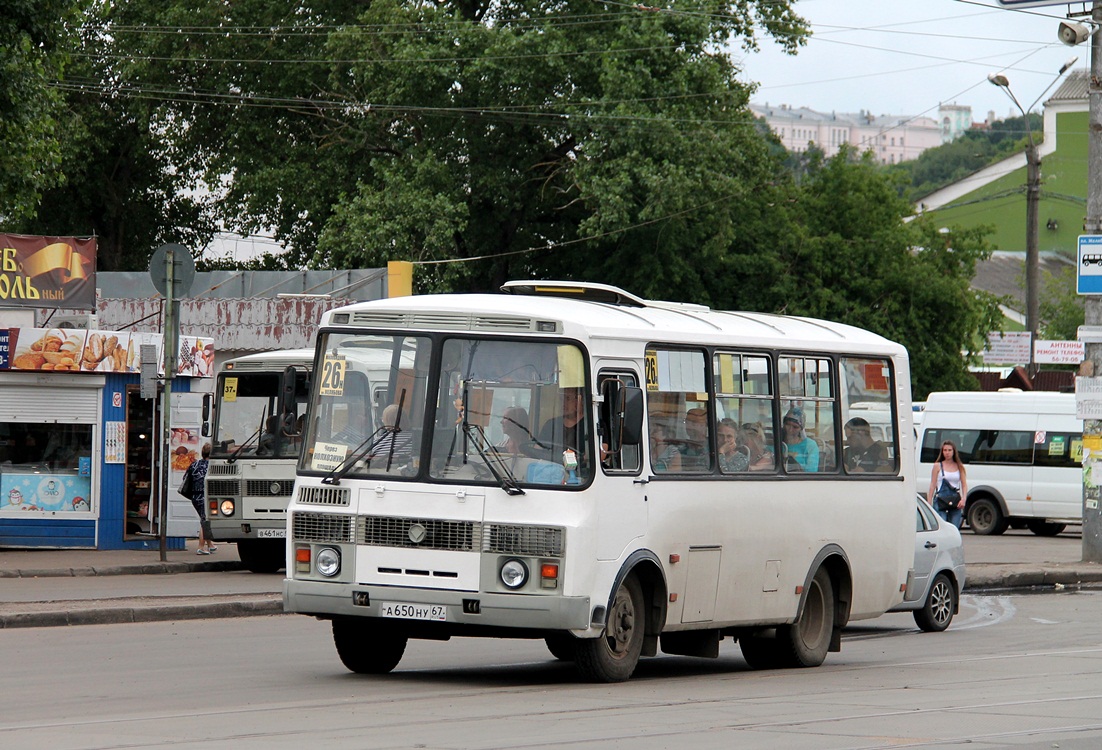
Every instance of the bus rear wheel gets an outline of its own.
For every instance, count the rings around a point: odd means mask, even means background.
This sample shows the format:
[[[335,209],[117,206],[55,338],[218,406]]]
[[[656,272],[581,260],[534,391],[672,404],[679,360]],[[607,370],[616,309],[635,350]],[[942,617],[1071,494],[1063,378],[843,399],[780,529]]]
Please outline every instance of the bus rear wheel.
[[[821,665],[826,657],[833,633],[835,610],[835,601],[833,587],[829,574],[824,568],[820,568],[812,580],[806,594],[803,610],[795,623],[777,628],[777,639],[780,645],[784,665],[792,667],[812,667]]]
[[[332,620],[332,633],[338,656],[346,668],[358,674],[387,674],[396,667],[404,654],[408,639],[386,628],[378,627],[369,620],[353,617],[337,617]]]
[[[640,585],[634,575],[629,575],[618,587],[611,606],[604,631],[600,637],[593,639],[578,639],[575,648],[575,664],[583,678],[592,682],[622,682],[630,678],[638,663],[642,649],[645,632],[645,602]]]
[[[967,508],[967,518],[969,526],[976,535],[999,535],[1005,532],[1009,524],[998,505],[992,498],[982,497],[969,502]]]

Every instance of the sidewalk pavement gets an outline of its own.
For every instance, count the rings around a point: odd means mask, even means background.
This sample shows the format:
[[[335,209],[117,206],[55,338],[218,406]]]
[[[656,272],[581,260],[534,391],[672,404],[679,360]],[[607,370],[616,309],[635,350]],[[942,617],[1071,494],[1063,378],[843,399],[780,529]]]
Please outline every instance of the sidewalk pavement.
[[[265,576],[251,580],[264,591],[232,592],[231,578],[225,578],[225,585],[200,595],[172,593],[168,584],[155,596],[101,596],[87,599],[57,598],[35,594],[46,585],[42,579],[74,578],[98,576],[173,575],[243,570],[234,545],[222,543],[214,556],[197,556],[194,549],[167,552],[163,561],[158,550],[84,550],[0,549],[0,628],[157,621],[282,614],[282,576]],[[1049,562],[967,562],[966,592],[1042,587],[1066,587],[1102,583],[1102,564],[1063,559]],[[125,592],[125,584],[115,587]],[[18,590],[19,597],[9,593]]]

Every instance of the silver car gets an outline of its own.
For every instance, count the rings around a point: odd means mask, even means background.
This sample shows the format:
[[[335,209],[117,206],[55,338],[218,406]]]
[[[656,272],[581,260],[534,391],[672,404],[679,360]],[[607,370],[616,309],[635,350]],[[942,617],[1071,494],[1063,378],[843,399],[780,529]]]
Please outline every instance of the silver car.
[[[948,627],[959,608],[959,596],[965,582],[965,566],[962,540],[957,527],[940,519],[921,495],[916,495],[916,537],[913,575],[909,578],[903,602],[890,611],[911,611],[919,628],[927,632],[940,632]]]

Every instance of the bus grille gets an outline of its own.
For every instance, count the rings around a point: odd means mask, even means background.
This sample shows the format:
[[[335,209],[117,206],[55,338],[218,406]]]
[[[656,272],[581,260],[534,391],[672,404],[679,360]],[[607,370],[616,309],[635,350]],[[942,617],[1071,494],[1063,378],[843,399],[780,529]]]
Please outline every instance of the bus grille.
[[[564,554],[564,530],[556,527],[546,527],[490,524],[485,527],[482,543],[482,550],[489,553],[559,557]]]
[[[480,525],[474,522],[385,517],[360,517],[357,542],[365,545],[460,551],[476,551],[480,532]]]
[[[355,542],[372,546],[460,551],[480,551],[490,553],[528,556],[561,557],[564,553],[564,529],[552,527],[536,527],[492,524],[487,526],[474,522],[392,517],[359,517]]]
[[[245,494],[249,496],[282,496],[291,497],[293,490],[294,480],[247,480],[246,485]]]
[[[210,496],[238,496],[240,493],[240,484],[238,480],[234,479],[212,479],[208,477],[206,484],[206,494]]]
[[[353,517],[345,515],[302,513],[293,513],[292,518],[292,538],[297,541],[322,542],[353,542]]]
[[[348,507],[350,500],[350,491],[346,488],[320,487],[301,487],[299,493],[298,502],[310,504]]]
[[[221,476],[237,476],[240,472],[238,464],[213,463],[208,464],[208,475]]]

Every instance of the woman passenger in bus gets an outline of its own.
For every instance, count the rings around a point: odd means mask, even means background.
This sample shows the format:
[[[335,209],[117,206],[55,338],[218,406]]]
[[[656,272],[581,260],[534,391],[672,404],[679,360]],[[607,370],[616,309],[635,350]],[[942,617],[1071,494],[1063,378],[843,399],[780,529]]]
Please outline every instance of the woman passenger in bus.
[[[496,447],[499,452],[514,454],[520,454],[523,446],[532,441],[532,436],[529,430],[529,419],[527,411],[523,407],[512,406],[505,409],[501,422],[502,430],[505,436],[503,441]]]
[[[764,429],[760,422],[742,423],[739,435],[739,443],[746,448],[749,454],[749,471],[769,471],[775,467],[773,452],[766,448]]]
[[[807,436],[805,430],[805,416],[802,409],[793,406],[783,417],[784,441],[782,446],[785,456],[785,466],[787,470],[814,472],[818,471],[819,465],[819,451],[817,443]]]
[[[732,418],[724,418],[719,420],[717,427],[717,453],[720,470],[724,473],[748,472],[750,464],[750,453],[749,448],[739,442],[739,433],[737,424]]]

